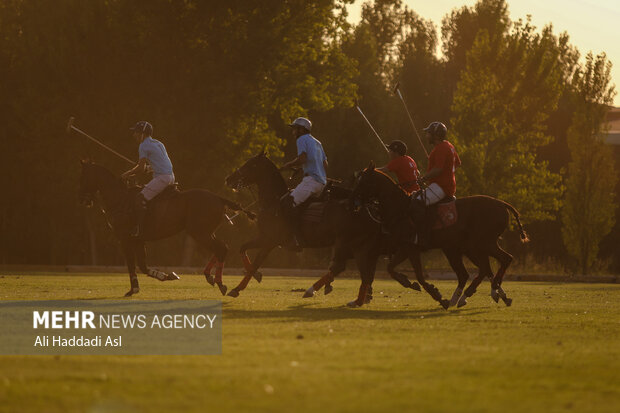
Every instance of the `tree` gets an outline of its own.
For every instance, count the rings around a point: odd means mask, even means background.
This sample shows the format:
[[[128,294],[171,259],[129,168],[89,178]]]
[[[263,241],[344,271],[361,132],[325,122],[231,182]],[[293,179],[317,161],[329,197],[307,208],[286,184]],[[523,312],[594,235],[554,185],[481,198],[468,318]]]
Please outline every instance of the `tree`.
[[[561,56],[564,51],[563,40],[553,35],[551,27],[546,27],[538,34],[530,23],[518,21],[506,36],[492,37],[484,30],[480,31],[472,48],[467,55],[467,65],[460,77],[453,103],[452,137],[464,163],[457,178],[464,194],[480,193],[499,197],[513,203],[528,220],[553,220],[560,206],[562,193],[561,176],[548,170],[548,162],[537,159],[536,153],[538,148],[549,143],[552,138],[546,134],[546,120],[555,109],[562,91],[565,69]]]
[[[614,217],[616,206],[614,200],[614,192],[618,177],[614,165],[612,149],[604,141],[605,131],[605,116],[615,94],[614,87],[609,85],[611,65],[604,53],[595,57],[590,52],[586,57],[585,65],[576,71],[572,83],[576,110],[568,134],[568,143],[571,156],[566,181],[567,189],[561,214],[562,224],[562,236],[566,249],[575,260],[577,267],[584,276],[588,274],[597,256],[600,240],[609,233],[614,225]]]
[[[507,33],[511,23],[509,16],[506,0],[480,0],[472,7],[465,6],[454,10],[442,20],[442,49],[445,61],[444,89],[449,101],[451,101],[462,72],[466,66],[466,56],[473,46],[480,31],[485,31],[491,42],[503,37]]]
[[[282,154],[284,123],[312,111],[352,105],[356,88],[351,80],[355,72],[354,62],[341,52],[341,37],[346,24],[343,11],[346,0],[293,1],[266,0],[215,2],[191,0],[57,0],[53,5],[41,0],[11,0],[0,2],[0,109],[4,127],[1,131],[3,167],[21,180],[3,174],[4,195],[0,210],[0,245],[3,249],[1,259],[10,263],[56,263],[79,262],[90,254],[80,252],[83,245],[88,245],[83,213],[76,203],[80,157],[90,155],[118,173],[128,165],[104,154],[77,136],[67,136],[63,131],[70,114],[78,118],[78,125],[128,156],[137,156],[136,147],[126,129],[138,119],[147,119],[155,125],[155,138],[163,138],[174,163],[175,173],[183,187],[203,187],[222,192],[223,178],[251,153],[265,145],[276,158]],[[99,239],[108,235],[104,224],[92,223]],[[115,251],[98,254],[101,262],[116,261]]]

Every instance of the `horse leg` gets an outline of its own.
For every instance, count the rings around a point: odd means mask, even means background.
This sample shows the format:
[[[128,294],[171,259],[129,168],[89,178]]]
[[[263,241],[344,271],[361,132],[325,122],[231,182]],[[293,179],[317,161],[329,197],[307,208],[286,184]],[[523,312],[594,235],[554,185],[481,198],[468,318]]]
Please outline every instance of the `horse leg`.
[[[250,259],[247,254],[248,249],[258,248],[262,248],[262,242],[260,238],[258,238],[243,244],[240,248],[240,253],[244,267],[245,271],[245,275],[250,274],[260,283],[262,280],[262,274],[256,270],[258,269],[258,266],[254,267]]]
[[[122,243],[125,257],[130,279],[130,289],[125,295],[125,297],[128,297],[139,292],[139,285],[137,275],[135,269],[135,258],[136,254],[135,252],[134,245],[131,239],[125,239]]]
[[[471,297],[475,293],[477,288],[486,276],[492,279],[493,273],[490,264],[488,255],[484,252],[480,251],[466,254],[471,261],[479,268],[479,273],[471,282],[458,302],[457,307],[462,307],[467,304],[467,298]]]
[[[215,265],[217,261],[216,255],[212,255],[211,259],[210,260],[205,267],[203,271],[203,273],[205,276],[206,280],[209,284],[213,286],[215,285],[214,281],[214,277],[211,274],[211,270]]]
[[[213,256],[207,264],[203,272],[208,283],[213,286],[217,284],[222,295],[225,295],[227,288],[222,282],[222,275],[224,262],[228,249],[226,245],[212,234],[206,235],[202,233],[190,232],[190,234],[199,245],[209,251],[213,252]],[[215,279],[211,274],[211,270],[215,266],[216,270]]]
[[[340,273],[341,271],[334,273],[331,267],[327,273],[318,280],[310,287],[304,292],[303,298],[309,298],[314,296],[316,291],[319,291],[325,285],[325,290],[324,294],[326,295],[330,293],[333,289],[331,285],[336,275]]]
[[[253,264],[249,263],[249,267],[246,267],[246,273],[244,277],[241,281],[236,287],[229,291],[227,295],[233,297],[238,297],[240,292],[246,288],[249,282],[256,272],[256,271],[267,257],[271,251],[275,248],[275,245],[270,245],[260,249],[256,256]],[[247,256],[244,251],[243,255]]]
[[[178,280],[180,278],[173,272],[168,274],[162,271],[149,269],[146,264],[146,253],[145,242],[137,240],[133,241],[134,249],[138,266],[141,271],[145,274],[160,281],[174,280]]]
[[[222,295],[225,295],[227,290],[227,286],[223,284],[222,276],[223,274],[224,262],[228,251],[228,247],[222,241],[218,239],[213,235],[211,235],[209,245],[209,247],[213,252],[216,259],[216,263],[215,265],[216,269],[214,282],[218,287]]]
[[[374,277],[378,256],[372,252],[365,252],[357,252],[355,257],[361,277],[361,282],[358,293],[357,299],[348,303],[347,306],[353,308],[361,307],[364,304],[369,303],[368,294],[371,288]]]
[[[504,250],[496,243],[496,248],[490,254],[499,261],[500,267],[491,282],[491,294],[496,303],[500,297],[507,307],[512,304],[512,299],[507,297],[501,286],[505,272],[513,260],[513,256]]]
[[[455,306],[458,302],[463,293],[466,283],[469,278],[469,274],[466,269],[463,262],[461,253],[455,250],[444,250],[443,251],[451,266],[457,276],[458,284],[450,300],[450,306]]]
[[[390,276],[405,288],[409,288],[413,289],[417,291],[421,291],[420,285],[416,282],[411,282],[405,274],[396,271],[396,267],[402,263],[407,258],[407,254],[406,250],[402,249],[391,256],[389,262],[387,266],[387,270]]]
[[[429,283],[424,279],[420,255],[420,253],[418,249],[414,247],[409,247],[408,255],[416,276],[417,280],[427,293],[435,300],[445,309],[449,308],[450,303],[447,299],[443,299],[440,292],[433,284]]]
[[[145,243],[141,241],[135,241],[134,246],[135,254],[138,267],[143,274],[149,275],[150,270],[146,264],[146,252]]]
[[[325,287],[324,295],[327,295],[333,291],[331,284],[334,281],[335,277],[346,269],[346,261],[350,254],[350,250],[341,246],[336,246],[333,251],[333,255],[330,266],[327,273],[318,280],[310,287],[306,291],[303,296],[303,298],[309,298],[314,296],[315,292],[320,290],[324,285]]]

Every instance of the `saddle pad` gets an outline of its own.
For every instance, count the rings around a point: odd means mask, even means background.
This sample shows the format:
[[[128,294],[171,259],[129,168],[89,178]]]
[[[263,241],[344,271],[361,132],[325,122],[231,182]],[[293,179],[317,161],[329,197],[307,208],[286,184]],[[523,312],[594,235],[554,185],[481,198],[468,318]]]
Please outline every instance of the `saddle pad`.
[[[458,218],[455,200],[451,202],[436,204],[436,219],[434,224],[433,229],[440,229],[448,227],[455,224]]]
[[[308,205],[302,213],[301,218],[302,222],[315,223],[321,223],[326,204],[326,202],[313,202]]]

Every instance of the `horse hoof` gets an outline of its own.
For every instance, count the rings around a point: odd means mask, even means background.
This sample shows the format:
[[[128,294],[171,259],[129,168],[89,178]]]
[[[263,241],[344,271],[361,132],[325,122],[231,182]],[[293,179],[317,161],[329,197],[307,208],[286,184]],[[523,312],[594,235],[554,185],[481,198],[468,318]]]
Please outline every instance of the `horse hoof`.
[[[362,306],[359,303],[358,305],[357,299],[346,304],[347,307],[350,308],[358,308]]]
[[[239,296],[239,290],[237,288],[233,288],[233,289],[229,291],[227,295],[231,297],[235,297],[235,298]]]
[[[467,300],[466,300],[465,296],[462,296],[459,300],[457,306],[457,308],[460,308],[466,305],[467,304]]]
[[[167,274],[166,280],[180,280],[180,277],[174,272],[170,272],[172,273]]]
[[[506,298],[504,301],[505,305],[508,307],[510,307],[512,303],[513,300],[510,298]]]
[[[412,282],[409,288],[410,288],[417,291],[421,291],[421,289],[420,285],[416,282]]]
[[[326,295],[330,294],[333,290],[334,289],[332,285],[330,284],[326,284],[324,290],[324,295]]]
[[[129,297],[139,292],[139,288],[132,288],[123,296],[128,297]]]
[[[457,305],[459,298],[462,296],[463,290],[459,288],[457,288],[454,292],[452,297],[451,298],[450,302],[450,306],[454,306]]]
[[[227,286],[221,283],[216,284],[218,285],[220,291],[223,296],[226,295],[227,290]]]
[[[215,285],[214,276],[213,276],[210,274],[205,273],[205,278],[208,283],[212,286],[214,286]]]
[[[262,280],[262,273],[257,271],[257,272],[254,273],[253,276],[259,284]]]
[[[373,298],[372,295],[367,295],[365,299],[364,304],[370,304]]]
[[[448,309],[450,305],[450,301],[446,299],[442,299],[440,302],[440,304],[443,308],[447,310]]]
[[[305,292],[302,298],[310,298],[314,296],[315,292],[314,287],[309,287]]]
[[[497,289],[492,289],[491,292],[491,296],[493,300],[497,303],[499,302],[499,297],[500,299],[499,293]]]

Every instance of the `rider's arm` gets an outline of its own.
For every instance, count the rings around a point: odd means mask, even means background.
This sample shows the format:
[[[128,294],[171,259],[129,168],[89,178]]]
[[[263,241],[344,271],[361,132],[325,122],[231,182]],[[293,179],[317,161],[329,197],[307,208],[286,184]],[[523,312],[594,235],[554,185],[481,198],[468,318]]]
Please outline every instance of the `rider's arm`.
[[[324,170],[327,170],[328,166],[328,163],[327,159],[324,159],[323,164]]]
[[[427,181],[441,174],[443,170],[442,168],[437,167],[432,169],[423,176],[420,180],[423,181]]]
[[[120,176],[124,179],[125,179],[131,176],[133,176],[139,173],[143,173],[145,171],[148,160],[145,158],[141,158],[137,164],[131,169],[127,171]]]
[[[375,169],[383,172],[386,172],[390,170],[386,167],[388,166],[386,165],[378,168]]]
[[[303,166],[306,163],[307,159],[307,154],[303,151],[298,157],[291,161],[285,164],[281,167],[282,170],[292,168],[299,166]]]

